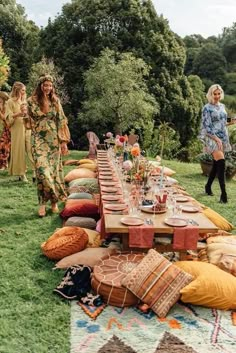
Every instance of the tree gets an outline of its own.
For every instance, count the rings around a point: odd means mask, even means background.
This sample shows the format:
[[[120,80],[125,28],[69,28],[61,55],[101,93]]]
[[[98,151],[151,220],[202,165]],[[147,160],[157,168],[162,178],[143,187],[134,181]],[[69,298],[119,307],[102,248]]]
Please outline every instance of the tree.
[[[54,83],[58,94],[62,103],[63,104],[64,104],[68,103],[69,99],[69,98],[64,86],[64,77],[59,73],[59,69],[55,66],[53,60],[45,59],[47,58],[43,57],[42,60],[37,63],[32,65],[29,75],[28,81],[27,90],[28,95],[32,94],[33,91],[37,84],[39,77],[46,74],[51,74],[54,79]]]
[[[222,49],[224,55],[229,65],[230,71],[235,71],[236,67],[236,21],[231,27],[225,28],[224,27],[223,32],[219,39],[220,46]]]
[[[16,4],[16,0],[0,0],[0,36],[3,40],[5,51],[10,60],[11,66],[11,70],[9,80],[11,84],[17,80],[26,83],[29,71],[32,64],[34,62],[39,42],[39,29],[32,21],[28,21],[24,12],[24,8],[20,5]]]
[[[9,60],[5,53],[2,47],[2,41],[0,38],[0,90],[2,87],[6,82],[8,78],[9,70]]]
[[[73,114],[80,110],[84,98],[84,72],[88,70],[94,59],[98,57],[103,49],[108,48],[118,53],[130,52],[137,58],[143,59],[151,68],[147,83],[149,90],[155,97],[160,107],[155,116],[155,127],[162,121],[169,121],[179,129],[181,140],[185,145],[191,138],[190,134],[186,135],[181,113],[185,112],[184,124],[188,125],[198,119],[193,108],[185,110],[188,105],[195,103],[190,98],[193,94],[191,87],[183,73],[186,56],[183,41],[170,30],[168,23],[162,16],[158,16],[151,1],[129,0],[74,0],[70,3],[63,6],[62,13],[41,32],[41,43],[46,57],[52,57],[55,63],[65,73],[65,83],[71,99],[71,106]],[[174,109],[173,98],[175,94],[183,98],[177,100],[180,107],[177,111]]]
[[[197,55],[194,61],[193,66],[193,73],[201,77],[202,80],[209,80],[213,83],[218,83],[224,86],[226,70],[227,69],[226,64],[226,60],[219,46],[210,43],[203,46]]]
[[[108,125],[112,127],[115,132],[121,134],[131,128],[145,130],[146,125],[150,126],[149,122],[153,120],[154,115],[159,109],[154,97],[149,94],[145,79],[149,73],[149,68],[142,59],[137,59],[130,53],[119,54],[107,49],[103,51],[99,57],[85,74],[85,93],[87,98],[83,103],[83,112],[80,113],[81,124],[90,124],[90,128],[99,124],[99,127]]]

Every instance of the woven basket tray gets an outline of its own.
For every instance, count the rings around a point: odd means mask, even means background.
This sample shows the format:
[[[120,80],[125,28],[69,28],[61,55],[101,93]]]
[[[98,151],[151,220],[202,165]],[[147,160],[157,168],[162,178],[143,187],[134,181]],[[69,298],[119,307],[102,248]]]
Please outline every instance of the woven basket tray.
[[[124,277],[142,260],[145,255],[141,253],[137,254],[131,253],[122,253],[114,255],[109,255],[100,260],[98,264],[94,268],[91,284],[95,292],[103,297],[103,300],[108,304],[119,307],[132,306],[137,304],[139,300],[135,295],[125,288],[121,286],[121,282]]]

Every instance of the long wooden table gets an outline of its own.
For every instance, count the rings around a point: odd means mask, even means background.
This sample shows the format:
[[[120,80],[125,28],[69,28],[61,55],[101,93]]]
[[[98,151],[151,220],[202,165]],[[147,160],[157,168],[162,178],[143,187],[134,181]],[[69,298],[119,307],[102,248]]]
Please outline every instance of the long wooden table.
[[[108,233],[115,233],[120,234],[122,240],[123,250],[129,250],[128,230],[128,226],[121,223],[121,218],[125,216],[123,215],[105,214],[105,231]],[[169,211],[165,212],[167,213],[155,215],[154,218],[152,214],[148,214],[142,211],[140,218],[149,218],[153,221],[153,225],[155,233],[160,238],[168,235],[172,236],[174,232],[174,228],[164,223],[165,218],[169,217]],[[195,213],[187,213],[183,212],[180,218],[187,219],[195,220],[198,224],[199,229],[199,233],[217,232],[218,228],[201,212]]]

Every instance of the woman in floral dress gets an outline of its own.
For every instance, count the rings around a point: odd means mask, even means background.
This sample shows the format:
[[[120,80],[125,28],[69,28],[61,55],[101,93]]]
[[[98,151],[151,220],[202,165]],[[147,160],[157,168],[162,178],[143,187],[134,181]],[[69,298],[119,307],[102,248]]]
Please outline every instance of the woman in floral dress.
[[[30,124],[32,132],[32,152],[36,167],[36,175],[39,206],[38,215],[43,218],[46,214],[46,203],[50,200],[52,212],[57,213],[58,211],[57,200],[65,200],[67,196],[65,190],[61,155],[68,154],[67,144],[70,139],[70,133],[67,124],[67,119],[63,111],[60,101],[56,95],[53,84],[53,79],[50,75],[46,75],[39,78],[37,86],[32,95],[28,100],[28,110],[29,118],[27,123]]]
[[[204,144],[204,152],[211,154],[213,158],[213,166],[209,176],[207,184],[205,186],[205,191],[208,195],[212,196],[213,194],[211,188],[211,186],[217,174],[221,191],[220,202],[223,203],[227,203],[228,200],[225,185],[225,160],[224,153],[232,150],[231,149],[227,128],[227,113],[224,104],[219,102],[224,98],[224,94],[223,90],[219,84],[215,84],[210,87],[206,96],[209,102],[203,107],[202,116],[202,121],[200,134],[200,138]]]
[[[10,131],[6,123],[5,116],[5,104],[9,97],[7,93],[3,92],[0,92],[0,170],[6,170],[8,167],[8,162],[10,154],[10,144],[11,140]]]

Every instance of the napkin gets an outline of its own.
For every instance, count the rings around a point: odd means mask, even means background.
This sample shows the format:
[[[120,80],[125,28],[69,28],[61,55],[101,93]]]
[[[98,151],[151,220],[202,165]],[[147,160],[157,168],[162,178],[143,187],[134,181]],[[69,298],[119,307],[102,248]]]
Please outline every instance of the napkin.
[[[129,231],[129,247],[144,248],[151,248],[153,247],[154,233],[154,227],[151,225],[142,225],[140,226],[130,226],[128,227]]]
[[[196,250],[197,248],[197,244],[199,237],[199,228],[195,226],[188,226],[183,228],[179,227],[175,227],[174,229],[173,240],[173,250]]]

